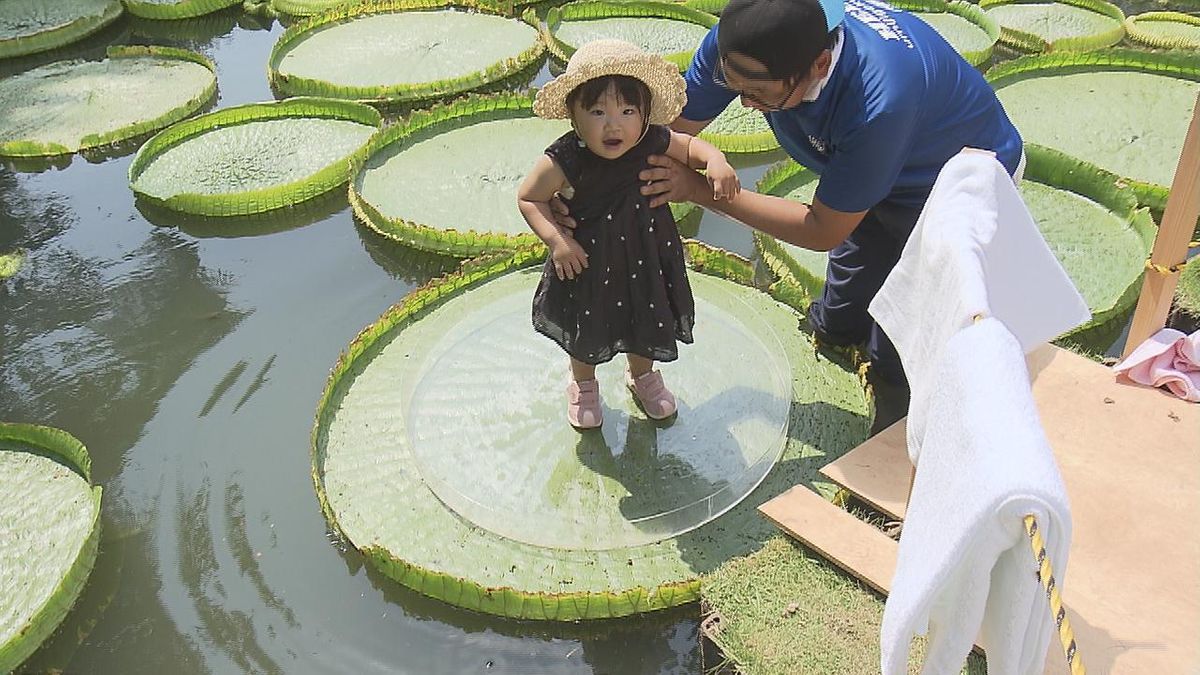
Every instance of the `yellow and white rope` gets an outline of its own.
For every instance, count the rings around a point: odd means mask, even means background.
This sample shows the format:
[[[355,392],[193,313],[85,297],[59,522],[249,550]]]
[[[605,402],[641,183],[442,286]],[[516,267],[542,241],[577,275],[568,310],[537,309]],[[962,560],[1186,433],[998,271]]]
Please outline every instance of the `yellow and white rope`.
[[[1039,566],[1036,577],[1046,591],[1052,613],[1055,621],[1058,634],[1072,675],[1085,675],[1086,671],[1078,653],[1074,635],[1053,574],[1050,561],[1045,548],[1045,544],[1036,520],[1033,515],[1025,515],[1024,520],[1025,528],[1030,540],[1032,550]]]

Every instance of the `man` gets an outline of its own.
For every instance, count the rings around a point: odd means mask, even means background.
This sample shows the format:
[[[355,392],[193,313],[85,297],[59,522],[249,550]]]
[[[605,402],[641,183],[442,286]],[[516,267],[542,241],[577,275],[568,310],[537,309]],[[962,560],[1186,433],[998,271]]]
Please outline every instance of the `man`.
[[[867,306],[898,259],[943,164],[966,146],[990,150],[1014,176],[1023,158],[1022,141],[987,82],[936,31],[916,17],[877,0],[732,0],[698,49],[686,74],[688,103],[672,127],[696,135],[737,96],[745,106],[762,111],[785,152],[821,177],[811,206],[744,190],[731,201],[715,201],[703,176],[667,158],[655,156],[641,176],[654,206],[663,201],[692,201],[777,238],[807,248],[830,252],[823,296],[809,307],[807,318],[818,339],[837,346],[866,342],[877,399],[874,434],[907,413],[908,385],[894,347],[867,312]]]

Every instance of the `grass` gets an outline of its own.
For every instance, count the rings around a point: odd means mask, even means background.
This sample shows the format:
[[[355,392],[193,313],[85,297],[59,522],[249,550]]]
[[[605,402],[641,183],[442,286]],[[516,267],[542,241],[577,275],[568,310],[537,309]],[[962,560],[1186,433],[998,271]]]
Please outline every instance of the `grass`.
[[[884,605],[879,596],[790,540],[779,535],[754,554],[732,560],[705,578],[702,593],[706,609],[706,634],[723,653],[725,661],[709,672],[773,675],[789,673],[852,675],[880,672],[880,649],[879,638]],[[985,675],[986,667],[983,657],[972,654],[962,672],[968,675]],[[909,673],[919,673],[924,642],[917,638],[910,659]]]

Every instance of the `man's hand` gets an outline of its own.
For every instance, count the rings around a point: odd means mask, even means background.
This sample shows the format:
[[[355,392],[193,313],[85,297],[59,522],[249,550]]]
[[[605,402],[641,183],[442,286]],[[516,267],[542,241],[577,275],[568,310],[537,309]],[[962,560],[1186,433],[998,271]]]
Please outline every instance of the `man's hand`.
[[[559,237],[551,247],[550,253],[558,280],[573,279],[588,267],[587,254],[578,242],[570,235]]]
[[[639,172],[639,179],[649,183],[640,188],[642,195],[653,196],[648,206],[655,208],[672,201],[677,202],[698,201],[709,192],[708,183],[704,176],[681,163],[665,155],[650,155],[647,162],[652,166]]]
[[[555,223],[561,227],[571,230],[576,229],[576,221],[569,216],[570,211],[560,193],[555,192],[553,196],[549,201],[550,208]]]

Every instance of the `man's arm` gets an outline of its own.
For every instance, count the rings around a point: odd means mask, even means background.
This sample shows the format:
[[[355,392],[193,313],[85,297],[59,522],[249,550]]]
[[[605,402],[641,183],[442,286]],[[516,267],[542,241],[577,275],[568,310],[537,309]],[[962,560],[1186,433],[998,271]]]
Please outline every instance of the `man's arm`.
[[[817,251],[827,251],[842,243],[864,218],[866,211],[850,213],[837,211],[815,200],[811,206],[771,195],[765,195],[743,189],[733,201],[714,200],[706,178],[666,156],[651,156],[650,161],[652,168],[641,171],[640,179],[654,182],[641,188],[643,194],[652,195],[651,206],[657,206],[668,201],[690,201],[705,208],[718,212],[751,228],[792,244]]]
[[[705,129],[712,120],[698,121],[689,120],[682,117],[678,117],[669,125],[672,130],[691,136],[697,136]]]

